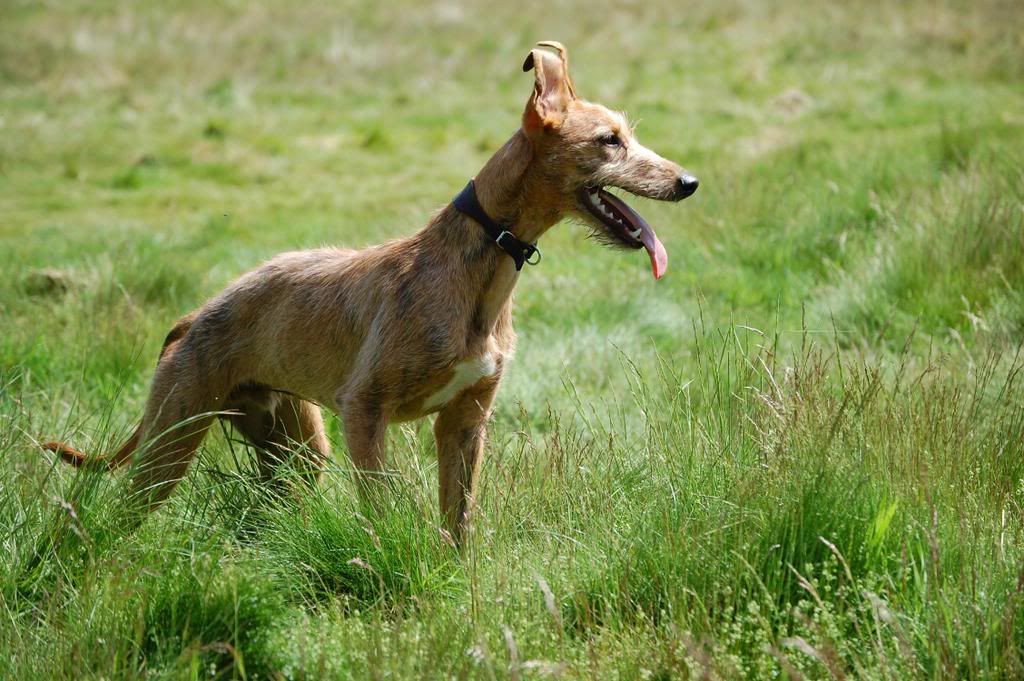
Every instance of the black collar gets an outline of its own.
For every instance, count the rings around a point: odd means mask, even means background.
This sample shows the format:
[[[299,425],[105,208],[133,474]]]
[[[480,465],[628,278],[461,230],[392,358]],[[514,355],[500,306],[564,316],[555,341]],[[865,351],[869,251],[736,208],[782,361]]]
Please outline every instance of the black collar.
[[[460,212],[478,222],[484,230],[500,248],[514,259],[517,271],[521,270],[524,264],[534,265],[540,262],[541,254],[536,245],[521,241],[512,234],[510,226],[505,226],[492,220],[486,213],[480,204],[476,195],[474,183],[471,179],[466,186],[452,201],[453,206]],[[536,261],[531,259],[536,255]]]

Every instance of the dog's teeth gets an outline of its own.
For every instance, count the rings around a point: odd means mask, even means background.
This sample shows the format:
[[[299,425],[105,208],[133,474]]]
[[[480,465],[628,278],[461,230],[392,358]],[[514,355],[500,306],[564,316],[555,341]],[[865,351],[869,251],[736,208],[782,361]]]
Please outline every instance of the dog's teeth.
[[[634,239],[638,238],[641,233],[641,229],[629,230],[630,223],[615,209],[601,198],[599,190],[597,191],[588,191],[587,196],[589,200],[598,213],[609,220],[611,222],[616,223],[627,231]]]

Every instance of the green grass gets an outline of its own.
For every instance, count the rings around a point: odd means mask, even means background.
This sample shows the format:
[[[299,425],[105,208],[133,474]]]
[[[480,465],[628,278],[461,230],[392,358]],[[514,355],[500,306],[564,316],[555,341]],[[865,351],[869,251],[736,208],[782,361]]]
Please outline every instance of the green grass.
[[[452,3],[306,6],[286,4],[14,2],[0,12],[0,677],[31,678],[1024,678],[1024,201],[1024,11],[1013,2],[783,3],[516,4],[471,8]],[[66,438],[87,451],[106,451],[135,426],[160,343],[173,321],[242,272],[278,251],[328,244],[362,246],[410,233],[457,191],[514,129],[532,82],[518,67],[533,41],[555,38],[570,46],[577,89],[586,97],[630,112],[642,141],[700,176],[701,191],[679,206],[637,201],[671,253],[669,277],[654,284],[644,258],[601,248],[569,224],[545,236],[543,264],[524,273],[516,296],[519,350],[499,397],[481,482],[480,505],[465,556],[456,556],[438,529],[434,446],[427,421],[391,429],[392,493],[375,515],[360,509],[336,421],[327,424],[337,452],[321,487],[300,498],[277,499],[251,482],[251,452],[216,433],[169,504],[129,536],[121,531],[121,479],[57,467],[37,448],[41,439]]]

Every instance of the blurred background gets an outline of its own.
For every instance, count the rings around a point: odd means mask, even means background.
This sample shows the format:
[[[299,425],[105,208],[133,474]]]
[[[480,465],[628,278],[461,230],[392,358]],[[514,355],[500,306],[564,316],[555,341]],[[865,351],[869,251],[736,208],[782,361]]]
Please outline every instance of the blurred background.
[[[57,371],[50,343],[72,364],[108,362],[113,372],[128,354],[124,344],[143,344],[146,367],[168,322],[276,251],[328,244],[362,246],[411,233],[452,196],[515,129],[532,84],[521,61],[536,39],[557,39],[569,46],[575,81],[582,96],[628,113],[642,142],[687,167],[703,181],[698,196],[679,206],[636,201],[669,249],[671,276],[655,286],[639,254],[614,253],[587,241],[579,226],[562,225],[545,237],[546,266],[530,270],[518,292],[520,329],[539,341],[520,344],[539,374],[557,376],[557,364],[582,359],[575,348],[647,350],[651,338],[665,350],[677,350],[703,303],[706,316],[755,326],[838,331],[842,344],[900,348],[912,328],[929,343],[983,332],[1019,332],[1024,316],[1020,295],[1022,257],[1019,213],[1024,50],[1017,2],[974,3],[658,3],[466,5],[455,3],[366,4],[216,3],[4,3],[0,25],[0,196],[4,310],[8,319],[0,356],[44,373]],[[58,269],[77,299],[107,296],[100,309],[16,296],[44,268]],[[38,305],[57,306],[39,319]],[[61,328],[45,320],[67,315]]]

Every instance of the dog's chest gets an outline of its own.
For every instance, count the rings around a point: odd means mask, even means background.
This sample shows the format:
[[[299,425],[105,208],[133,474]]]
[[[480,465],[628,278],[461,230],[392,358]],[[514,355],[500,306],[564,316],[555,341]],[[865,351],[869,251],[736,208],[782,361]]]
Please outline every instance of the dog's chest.
[[[474,385],[484,378],[493,376],[497,373],[498,365],[495,355],[491,351],[480,356],[466,359],[459,362],[453,367],[451,377],[438,389],[429,394],[423,401],[423,410],[432,411],[441,408],[464,390]]]

